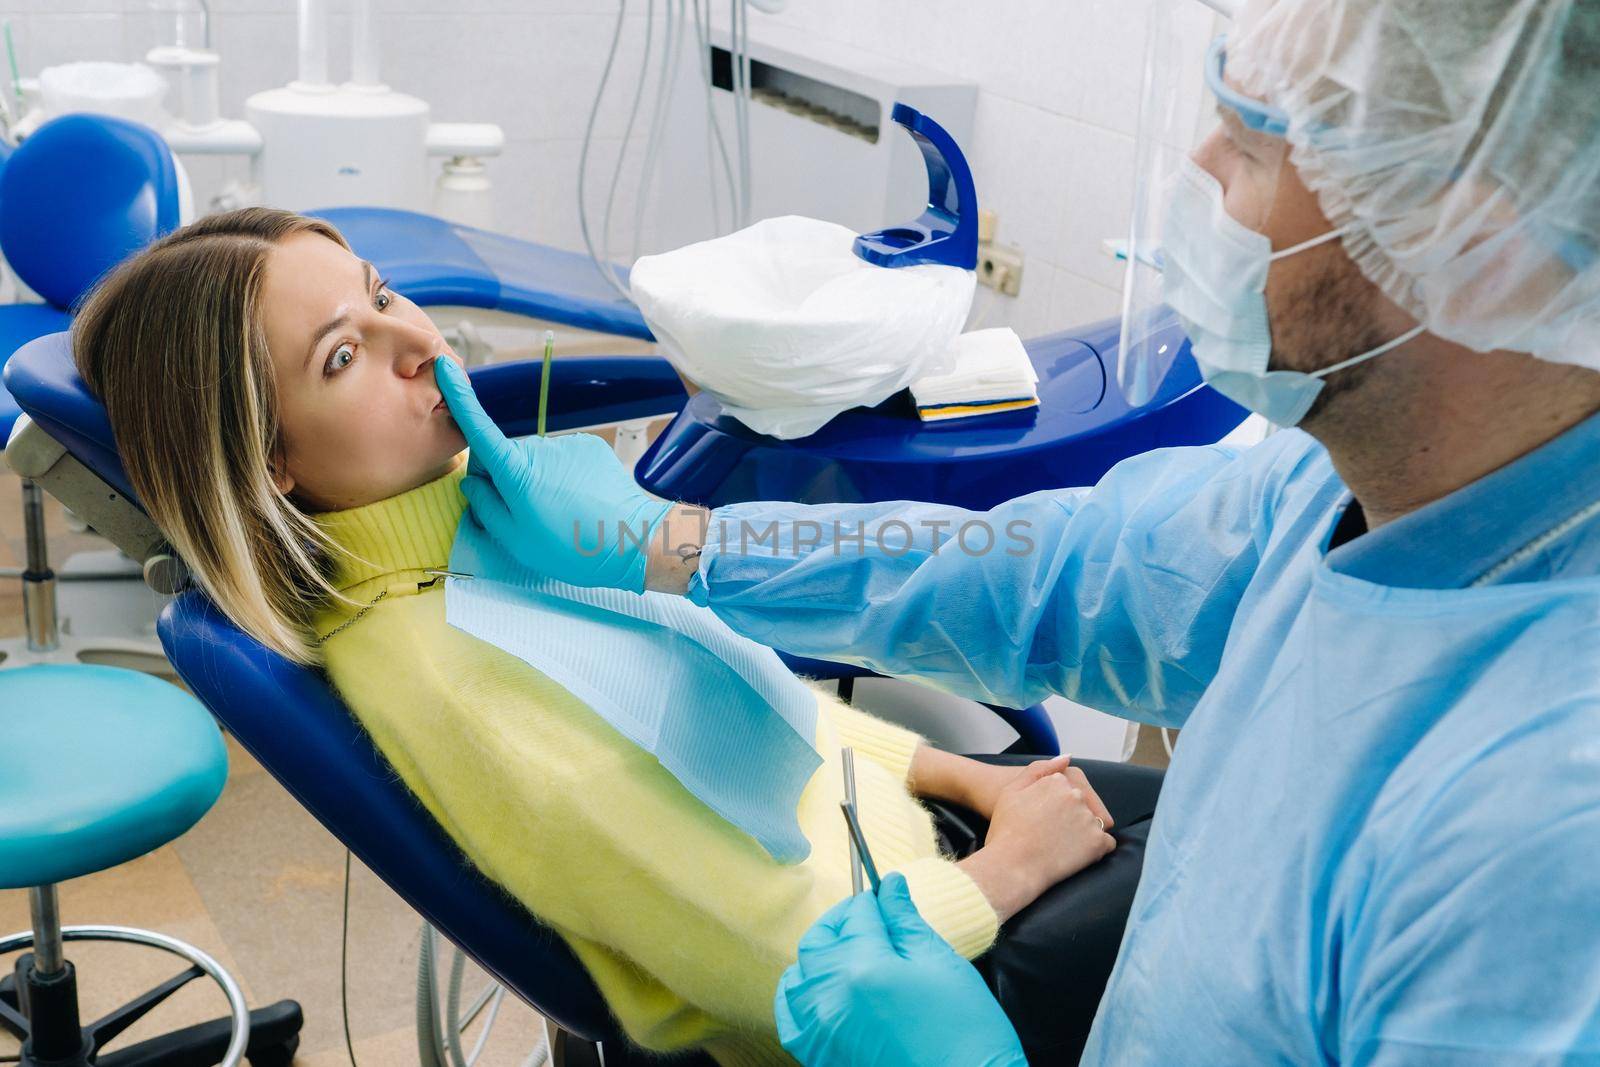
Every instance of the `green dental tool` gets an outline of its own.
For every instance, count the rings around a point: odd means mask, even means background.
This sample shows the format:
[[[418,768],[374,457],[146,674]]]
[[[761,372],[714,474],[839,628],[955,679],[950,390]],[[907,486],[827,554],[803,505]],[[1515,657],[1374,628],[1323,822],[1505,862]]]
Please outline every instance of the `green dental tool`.
[[[537,436],[542,437],[546,436],[547,409],[555,335],[553,331],[547,330],[544,335],[544,347],[537,420]]]
[[[14,43],[11,20],[7,19],[4,23],[3,29],[12,82],[13,95],[17,101],[19,115],[22,110],[22,92],[20,84],[21,78]]]

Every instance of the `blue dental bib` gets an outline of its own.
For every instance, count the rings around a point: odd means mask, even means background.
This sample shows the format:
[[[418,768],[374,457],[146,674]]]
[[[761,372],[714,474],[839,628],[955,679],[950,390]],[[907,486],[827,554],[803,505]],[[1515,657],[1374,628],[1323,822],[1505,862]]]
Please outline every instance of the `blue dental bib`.
[[[811,849],[796,820],[800,795],[821,761],[814,745],[818,708],[815,694],[786,668],[771,649],[734,633],[709,610],[672,595],[574,587],[536,574],[501,549],[468,514],[463,515],[451,553],[450,569],[456,576],[446,584],[446,622],[519,658],[567,689],[631,741],[652,754],[688,790],[724,819],[751,835],[780,863],[800,862]]]

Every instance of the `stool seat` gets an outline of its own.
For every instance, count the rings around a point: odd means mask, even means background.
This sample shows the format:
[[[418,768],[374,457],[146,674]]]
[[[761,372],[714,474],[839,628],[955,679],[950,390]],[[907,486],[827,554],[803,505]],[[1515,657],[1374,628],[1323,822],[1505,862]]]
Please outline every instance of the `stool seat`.
[[[89,665],[39,665],[0,671],[0,889],[50,884],[117,866],[173,840],[198,821],[220,795],[227,773],[227,756],[219,728],[204,707],[185,691],[154,677],[119,668]]]

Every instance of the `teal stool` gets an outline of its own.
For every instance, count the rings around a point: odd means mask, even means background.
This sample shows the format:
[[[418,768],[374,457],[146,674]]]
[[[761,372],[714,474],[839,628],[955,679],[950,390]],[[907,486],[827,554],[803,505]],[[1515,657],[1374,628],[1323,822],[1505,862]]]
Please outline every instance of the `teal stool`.
[[[174,840],[200,819],[220,795],[227,774],[227,756],[219,729],[201,703],[171,684],[130,670],[88,665],[40,665],[0,672],[0,889],[28,889],[34,929],[0,939],[0,955],[31,946],[0,986],[0,1025],[23,1041],[21,1067],[234,1067],[247,1055],[253,1067],[285,1067],[297,1046],[302,1012],[292,1000],[250,1013],[236,981],[209,956],[190,945],[154,932],[114,926],[60,926],[55,884],[122,864]],[[61,955],[64,940],[121,941],[161,948],[190,962],[187,970],[87,1026],[80,1026],[73,965]],[[113,1052],[102,1051],[107,1043],[182,986],[205,974],[218,982],[229,1000],[230,1017],[151,1039]]]

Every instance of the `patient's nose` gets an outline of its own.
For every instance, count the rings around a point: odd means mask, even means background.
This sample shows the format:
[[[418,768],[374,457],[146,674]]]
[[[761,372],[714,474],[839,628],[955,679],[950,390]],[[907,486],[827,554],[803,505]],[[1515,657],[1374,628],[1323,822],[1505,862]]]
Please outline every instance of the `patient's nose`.
[[[405,378],[413,377],[429,365],[440,349],[440,341],[432,331],[403,322],[394,322],[393,327],[393,341],[396,372]]]

